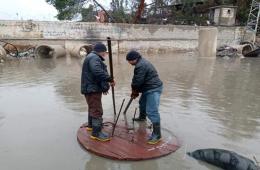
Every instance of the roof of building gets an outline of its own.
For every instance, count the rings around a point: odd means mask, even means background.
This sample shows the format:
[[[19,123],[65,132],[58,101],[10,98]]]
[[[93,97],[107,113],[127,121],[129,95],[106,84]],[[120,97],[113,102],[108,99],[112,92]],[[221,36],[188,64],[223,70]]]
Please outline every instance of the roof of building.
[[[227,5],[220,5],[218,6],[210,7],[209,9],[222,8],[237,8],[239,6]]]

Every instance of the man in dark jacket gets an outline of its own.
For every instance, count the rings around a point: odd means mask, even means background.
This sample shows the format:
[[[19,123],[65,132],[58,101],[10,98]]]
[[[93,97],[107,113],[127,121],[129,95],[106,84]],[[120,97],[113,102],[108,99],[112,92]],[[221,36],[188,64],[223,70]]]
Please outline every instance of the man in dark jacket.
[[[135,66],[134,73],[131,86],[132,88],[132,92],[131,97],[136,99],[139,95],[139,93],[143,93],[142,94],[139,100],[139,107],[140,113],[139,118],[133,120],[144,121],[146,118],[146,114],[148,117],[151,121],[153,125],[153,131],[151,135],[148,140],[148,144],[155,144],[159,142],[161,138],[160,117],[159,111],[158,111],[160,100],[160,96],[162,92],[163,84],[161,80],[160,80],[157,72],[153,65],[148,61],[141,56],[137,51],[132,50],[127,54],[126,59],[131,65]]]
[[[110,76],[109,76],[107,71],[107,67],[103,61],[107,54],[107,49],[105,45],[101,43],[97,43],[94,47],[92,52],[88,54],[84,61],[82,70],[81,81],[81,93],[85,96],[88,106],[88,125],[87,130],[92,131],[91,138],[97,140],[102,141],[106,141],[110,140],[109,136],[102,132],[102,124],[103,120],[102,118],[103,112],[101,99],[102,97],[102,93],[106,95],[108,92],[110,85],[114,86],[114,82]]]

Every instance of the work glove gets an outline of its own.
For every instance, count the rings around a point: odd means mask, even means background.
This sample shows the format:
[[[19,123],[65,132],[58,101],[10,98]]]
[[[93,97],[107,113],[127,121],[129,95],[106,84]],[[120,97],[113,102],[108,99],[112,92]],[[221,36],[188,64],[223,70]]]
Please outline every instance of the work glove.
[[[110,86],[113,87],[114,87],[116,83],[115,80],[111,80],[113,81],[109,82]]]
[[[106,95],[110,92],[106,91],[101,93],[103,93],[103,95]]]
[[[131,98],[135,99],[136,98],[139,96],[139,92],[136,90],[132,89]]]
[[[116,83],[114,79],[110,76],[106,79],[107,83],[108,81],[110,85],[112,87],[114,87]]]

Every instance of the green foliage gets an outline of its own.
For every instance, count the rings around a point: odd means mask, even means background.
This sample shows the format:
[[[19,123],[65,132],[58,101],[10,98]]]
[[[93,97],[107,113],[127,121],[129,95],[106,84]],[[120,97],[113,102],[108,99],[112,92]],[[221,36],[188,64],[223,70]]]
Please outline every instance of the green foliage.
[[[123,10],[120,10],[112,12],[112,16],[115,20],[116,22],[121,23],[130,23],[130,19],[131,19],[129,14],[126,14]]]
[[[82,20],[82,21],[87,22],[94,22],[96,20],[95,17],[94,7],[93,5],[89,5],[89,6],[88,8],[84,8],[81,10]]]
[[[238,6],[237,16],[237,20],[238,20],[240,25],[245,25],[248,19],[249,14],[250,10],[251,0],[237,0],[236,5],[237,6]]]
[[[78,11],[78,9],[74,7],[77,5],[75,1],[73,0],[46,0],[46,2],[52,5],[57,9],[58,13],[57,18],[60,20],[71,20],[73,17]]]
[[[130,21],[130,15],[131,14],[127,13],[129,4],[128,0],[113,0],[111,6],[111,14],[113,18],[114,18],[116,22],[123,23],[129,23]]]
[[[82,15],[82,21],[90,22],[95,21],[96,10],[93,5],[94,4],[89,4],[89,8],[86,8],[86,4],[94,1],[86,0],[47,0],[45,1],[54,6],[58,11],[57,19],[62,20],[69,20],[73,19],[75,15],[80,14]],[[175,24],[179,22],[187,24],[191,24],[196,23],[198,24],[205,23],[207,19],[208,21],[207,14],[199,14],[194,10],[196,7],[196,2],[201,2],[201,0],[182,0],[183,4],[179,7],[173,6],[168,7],[166,11],[170,11],[170,14],[167,12],[168,24]],[[111,5],[110,9],[107,9],[108,13],[114,18],[115,22],[130,23],[134,20],[135,15],[141,0],[111,0]],[[201,8],[207,9],[205,11],[210,7],[218,5],[234,5],[238,7],[237,12],[237,20],[239,24],[244,25],[247,20],[250,8],[251,0],[205,0]],[[145,10],[145,14],[149,20],[154,22],[145,21],[151,23],[162,23],[161,21],[164,16],[163,12],[158,12],[165,8],[161,8],[164,6],[168,6],[174,3],[176,0],[152,0],[151,2],[152,4]],[[99,1],[102,6],[102,0],[99,0]]]

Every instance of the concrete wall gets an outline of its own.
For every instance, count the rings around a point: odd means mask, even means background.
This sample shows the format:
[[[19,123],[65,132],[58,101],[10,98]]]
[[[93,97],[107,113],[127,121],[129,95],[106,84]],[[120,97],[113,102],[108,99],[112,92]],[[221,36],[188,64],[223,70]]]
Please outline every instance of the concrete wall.
[[[112,44],[113,51],[121,52],[133,48],[149,51],[157,50],[162,51],[167,50],[195,50],[198,46],[198,37],[199,29],[204,27],[193,26],[171,25],[136,25],[128,24],[94,23],[72,22],[58,22],[36,21],[12,21],[0,20],[0,39],[6,40],[13,43],[40,44],[61,44],[66,46],[66,42],[91,43],[103,40],[105,41],[106,37],[110,36],[113,41]],[[218,45],[231,44],[238,44],[242,38],[243,30],[241,27],[218,27]]]

